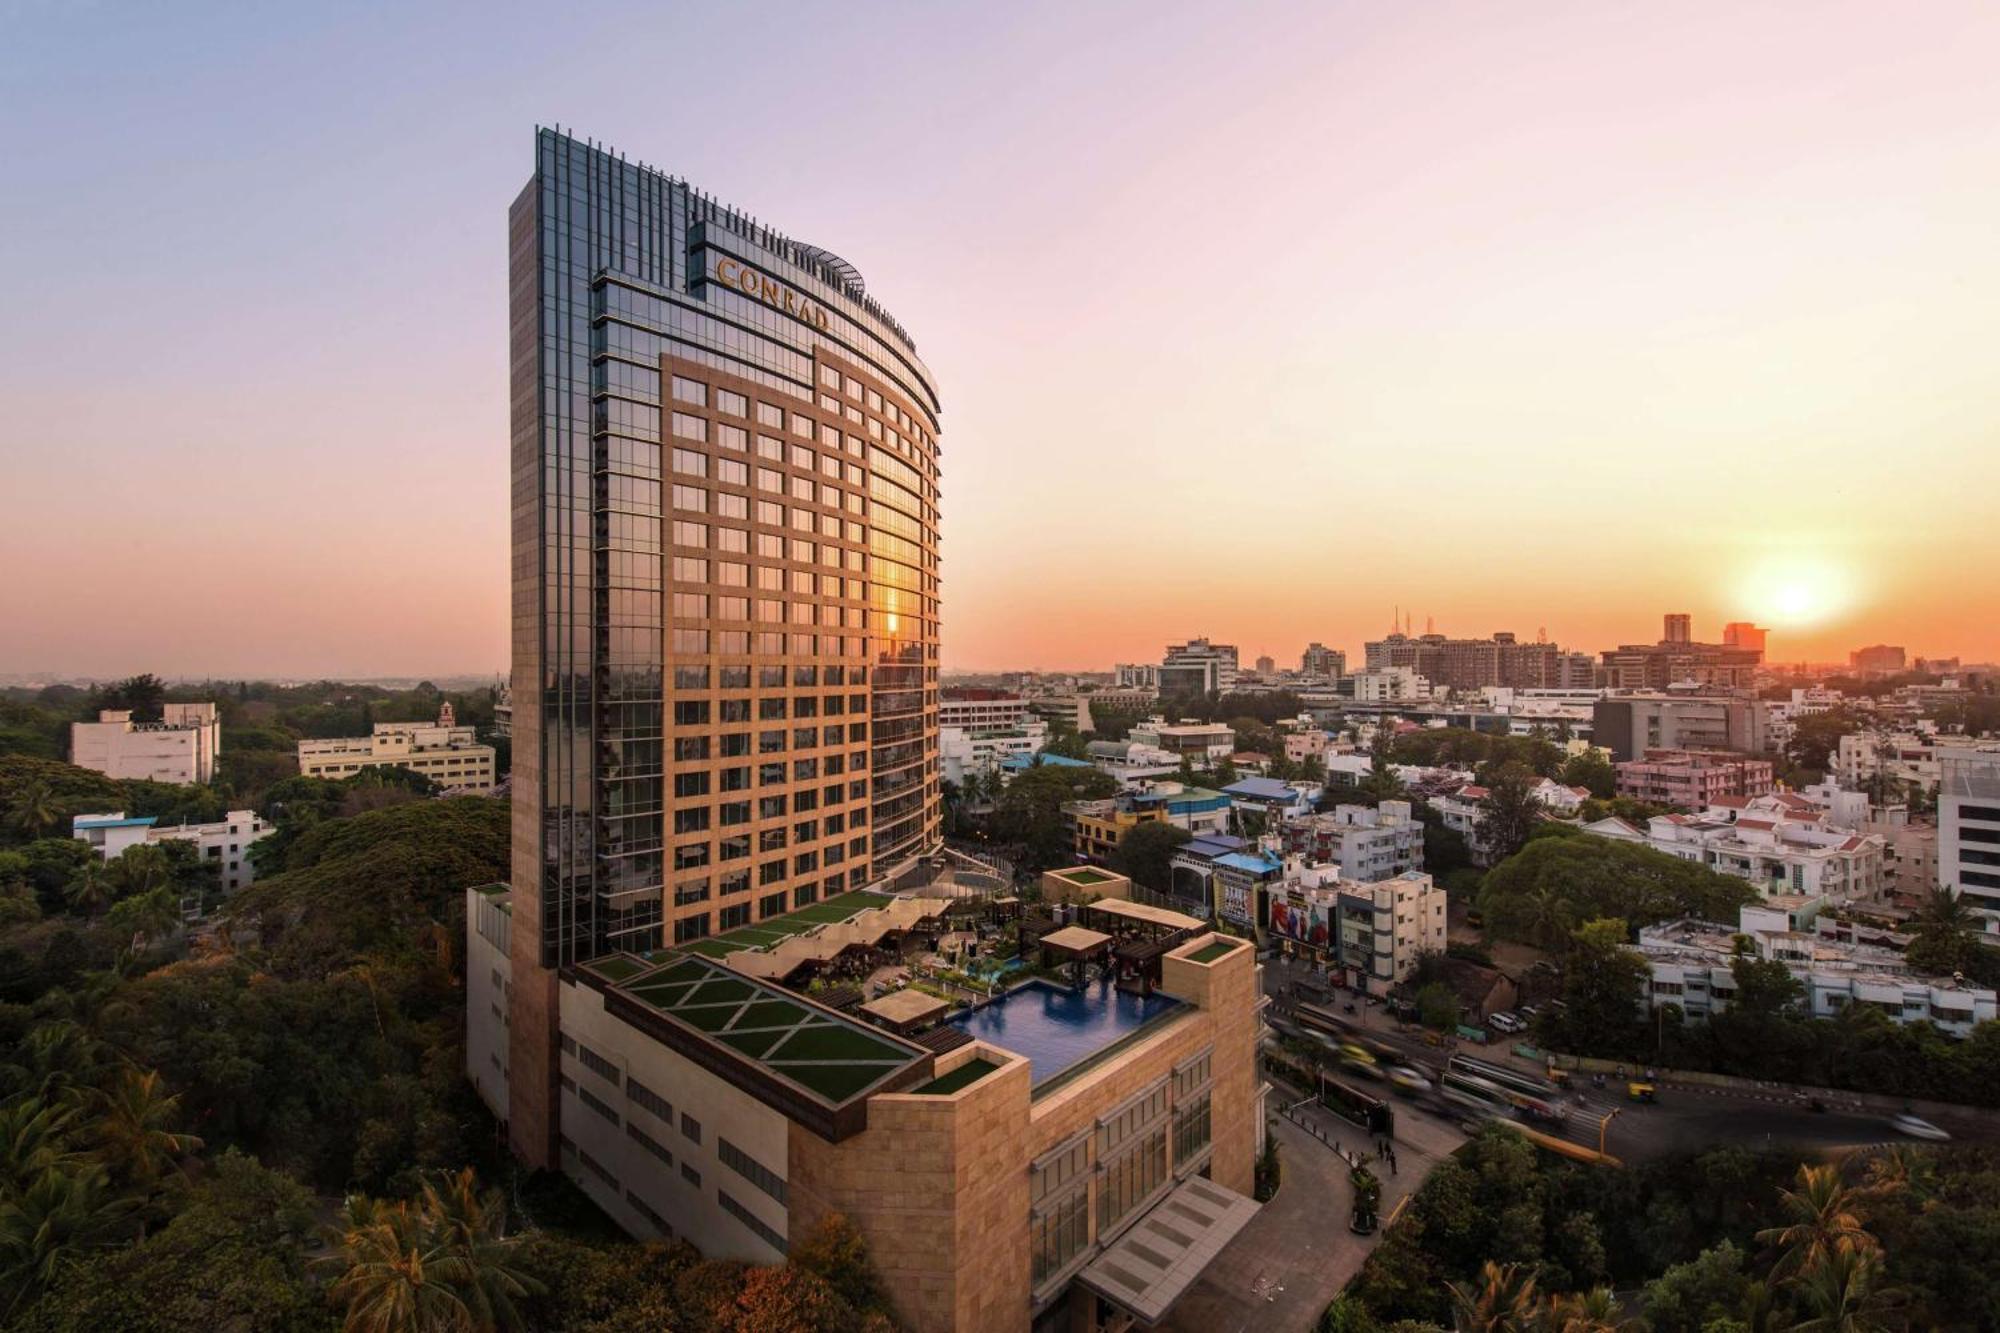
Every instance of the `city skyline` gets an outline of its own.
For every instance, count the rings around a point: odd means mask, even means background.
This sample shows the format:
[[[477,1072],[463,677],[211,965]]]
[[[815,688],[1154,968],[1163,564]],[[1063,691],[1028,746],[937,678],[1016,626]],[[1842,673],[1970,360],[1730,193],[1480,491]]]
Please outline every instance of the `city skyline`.
[[[0,390],[16,411],[6,455],[14,495],[0,560],[22,569],[63,548],[62,577],[7,581],[0,607],[13,630],[0,669],[74,674],[391,675],[498,670],[506,660],[506,534],[491,460],[504,445],[505,310],[487,281],[521,138],[535,122],[583,125],[613,146],[671,143],[689,179],[839,249],[845,237],[955,394],[944,426],[946,670],[1104,667],[1200,632],[1285,659],[1314,638],[1353,650],[1399,601],[1454,635],[1512,631],[1588,650],[1649,638],[1660,610],[1770,625],[1774,660],[1835,661],[1876,640],[1924,654],[2000,659],[1991,595],[1938,574],[1993,550],[1979,500],[2000,476],[1989,440],[1999,404],[1979,354],[1992,340],[2000,266],[1980,243],[2000,212],[1985,166],[2000,143],[1982,91],[2000,20],[1980,6],[1928,8],[1923,24],[1865,6],[1684,11],[1559,6],[1502,15],[1475,7],[1301,15],[1272,5],[1256,11],[942,11],[869,22],[869,11],[792,11],[760,37],[759,65],[789,90],[686,142],[638,72],[649,48],[741,36],[726,11],[607,11],[592,20],[619,39],[552,55],[527,25],[477,24],[449,8],[387,17],[364,37],[325,16],[18,11],[1,61],[26,208],[0,226]],[[896,190],[829,143],[897,144]],[[739,72],[705,65],[676,72],[690,101],[723,97]],[[1195,285],[1182,275],[1226,233],[1224,277]],[[874,81],[810,80],[817,63],[883,71]],[[426,51],[426,78],[409,79],[386,48]],[[190,606],[226,602],[256,615],[190,615]]]

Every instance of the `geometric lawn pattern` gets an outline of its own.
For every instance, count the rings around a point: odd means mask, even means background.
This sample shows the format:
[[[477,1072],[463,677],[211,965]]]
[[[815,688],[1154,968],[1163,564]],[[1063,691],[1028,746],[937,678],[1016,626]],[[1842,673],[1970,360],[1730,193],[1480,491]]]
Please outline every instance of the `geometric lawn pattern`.
[[[683,956],[613,984],[623,993],[669,1015],[836,1106],[923,1056],[864,1027],[790,999],[786,992],[743,978],[707,959]]]

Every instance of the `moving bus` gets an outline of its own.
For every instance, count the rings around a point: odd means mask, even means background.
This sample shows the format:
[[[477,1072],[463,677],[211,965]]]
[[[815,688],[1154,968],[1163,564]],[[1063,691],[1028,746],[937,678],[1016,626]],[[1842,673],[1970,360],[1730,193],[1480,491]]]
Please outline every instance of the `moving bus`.
[[[1262,1053],[1267,1069],[1299,1087],[1312,1090],[1319,1102],[1351,1122],[1375,1134],[1394,1135],[1394,1109],[1387,1101],[1330,1075],[1321,1067],[1308,1068],[1308,1061],[1271,1042],[1265,1042]]]
[[[1405,1058],[1394,1046],[1368,1035],[1360,1026],[1329,1008],[1302,1001],[1294,1006],[1293,1015],[1301,1026],[1329,1033],[1339,1041],[1355,1043],[1382,1061],[1390,1063],[1403,1063]]]
[[[1554,1086],[1546,1081],[1510,1068],[1455,1053],[1449,1058],[1443,1081],[1444,1092],[1455,1100],[1479,1103],[1496,1109],[1509,1108],[1536,1119],[1559,1123],[1567,1118],[1570,1109]]]

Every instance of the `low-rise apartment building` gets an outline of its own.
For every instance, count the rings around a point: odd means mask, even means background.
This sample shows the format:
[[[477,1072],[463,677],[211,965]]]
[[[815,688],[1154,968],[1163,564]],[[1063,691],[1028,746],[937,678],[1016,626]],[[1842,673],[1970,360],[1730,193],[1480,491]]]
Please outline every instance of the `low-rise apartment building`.
[[[942,693],[938,704],[940,726],[957,728],[966,732],[1015,730],[1023,726],[1031,717],[1030,703],[1026,698],[1013,692],[975,687],[947,687]]]
[[[940,726],[939,752],[940,768],[943,779],[963,788],[969,775],[984,778],[999,772],[1007,760],[1016,756],[1033,756],[1041,751],[1047,740],[1047,725],[1037,717],[1013,728],[994,728],[971,730],[955,726]]]
[[[274,827],[250,810],[230,811],[222,821],[199,824],[160,825],[156,817],[128,817],[123,811],[76,815],[72,820],[72,837],[88,844],[106,861],[115,860],[133,846],[178,841],[194,843],[203,861],[216,866],[221,889],[231,893],[253,882],[257,874],[249,854],[251,845],[274,832]]]
[[[1939,738],[1932,732],[1870,730],[1842,735],[1832,759],[1832,774],[1843,787],[1860,791],[1881,775],[1892,779],[1908,790],[1929,794],[1936,791],[1940,779]]]
[[[1372,883],[1423,868],[1423,826],[1408,800],[1385,800],[1375,807],[1351,804],[1337,805],[1333,810],[1286,820],[1275,832],[1284,855],[1314,865],[1336,865],[1345,879]]]
[[[1722,798],[1760,796],[1773,790],[1774,772],[1771,761],[1728,752],[1688,750],[1648,749],[1643,758],[1615,763],[1617,795],[1683,810],[1703,810]]]
[[[1202,767],[1227,758],[1235,751],[1235,733],[1227,724],[1193,721],[1169,722],[1164,716],[1156,715],[1130,728],[1129,738],[1132,742],[1167,751]]]
[[[159,722],[134,722],[131,710],[100,710],[98,721],[71,724],[71,763],[119,780],[142,780],[184,785],[208,783],[214,779],[221,746],[221,723],[213,702],[164,703]]]
[[[1377,881],[1350,881],[1334,866],[1309,866],[1295,861],[1287,865],[1283,880],[1266,888],[1267,908],[1261,931],[1288,954],[1309,958],[1325,966],[1337,982],[1381,996],[1413,974],[1419,954],[1445,950],[1447,894],[1425,873],[1415,870]]]
[[[1063,808],[1073,831],[1073,846],[1078,855],[1099,860],[1109,858],[1126,831],[1142,822],[1165,822],[1198,836],[1226,833],[1232,802],[1224,793],[1169,781],[1144,781],[1114,797],[1066,803]]]
[[[1976,1024],[1996,1018],[1996,994],[1992,989],[1913,973],[1898,950],[1883,944],[1832,939],[1815,927],[1821,904],[1811,897],[1791,896],[1758,906],[1745,906],[1737,926],[1683,919],[1642,929],[1636,950],[1649,964],[1648,1007],[1678,1006],[1690,1019],[1701,1020],[1727,1008],[1736,990],[1732,967],[1738,939],[1748,939],[1756,958],[1782,963],[1804,989],[1803,1008],[1811,1017],[1833,1017],[1852,1007],[1873,1007],[1898,1024],[1927,1021],[1953,1037],[1968,1036]]]
[[[1747,881],[1765,898],[1803,894],[1843,903],[1875,903],[1884,900],[1884,838],[1827,827],[1809,804],[1785,794],[1805,810],[1772,799],[1759,803],[1739,798],[1721,798],[1700,814],[1656,816],[1642,829],[1623,819],[1609,818],[1582,826],[1590,834],[1643,845]]]
[[[1762,701],[1729,694],[1672,693],[1611,694],[1592,703],[1592,741],[1608,750],[1614,762],[1634,760],[1653,750],[1726,750],[1755,755],[1767,752],[1772,747],[1768,731],[1768,709]]]
[[[400,767],[419,774],[443,788],[490,791],[496,783],[496,750],[477,741],[475,727],[454,725],[449,703],[435,724],[404,722],[376,723],[369,737],[311,739],[298,741],[298,760],[302,776],[341,779],[374,767]]]

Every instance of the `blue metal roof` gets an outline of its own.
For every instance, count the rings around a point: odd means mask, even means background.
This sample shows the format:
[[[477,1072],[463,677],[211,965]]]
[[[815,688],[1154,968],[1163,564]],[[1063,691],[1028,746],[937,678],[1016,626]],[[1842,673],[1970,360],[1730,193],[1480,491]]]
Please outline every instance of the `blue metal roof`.
[[[1297,798],[1295,791],[1287,784],[1279,780],[1258,776],[1253,776],[1239,781],[1225,788],[1225,792],[1232,796],[1242,796],[1258,800],[1274,800],[1290,802]]]
[[[1012,770],[1023,771],[1038,765],[1085,768],[1095,767],[1088,762],[1054,754],[1041,753],[1033,755],[1016,754],[1005,757],[1001,762],[1002,767]]]
[[[1264,853],[1254,853],[1232,852],[1215,858],[1215,864],[1255,874],[1273,873],[1281,869],[1282,865],[1276,858]]]
[[[156,824],[158,817],[132,817],[130,818],[78,819],[73,822],[73,830],[95,829],[104,829],[118,827],[150,827]]]

